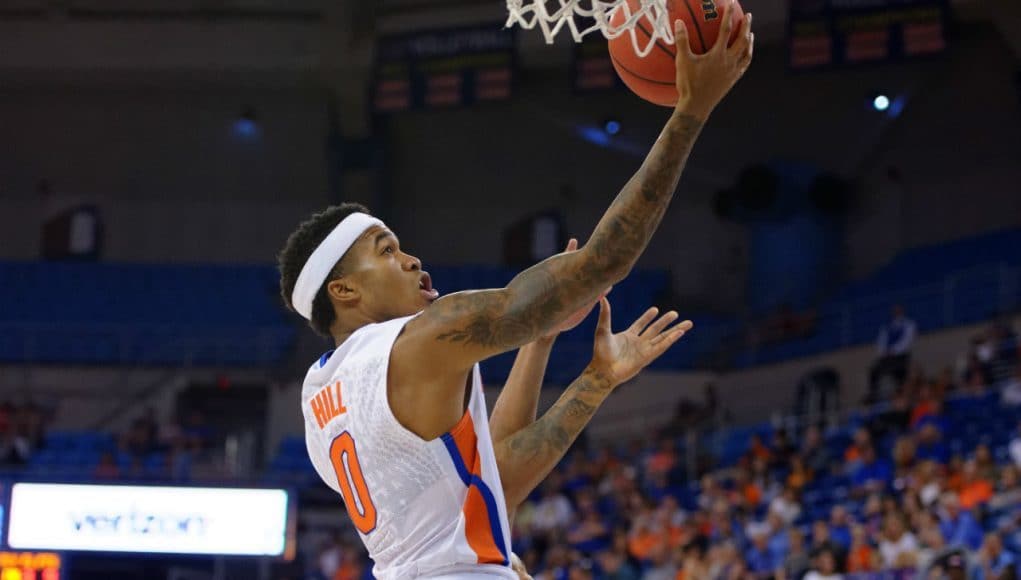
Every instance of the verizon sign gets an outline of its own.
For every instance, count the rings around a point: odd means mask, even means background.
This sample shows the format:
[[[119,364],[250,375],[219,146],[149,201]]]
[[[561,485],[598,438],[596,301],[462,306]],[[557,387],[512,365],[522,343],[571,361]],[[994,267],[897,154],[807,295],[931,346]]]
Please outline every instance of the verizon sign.
[[[248,489],[42,484],[18,483],[12,487],[8,541],[12,548],[40,550],[199,554],[265,556],[284,556],[287,545],[288,494],[282,489]]]

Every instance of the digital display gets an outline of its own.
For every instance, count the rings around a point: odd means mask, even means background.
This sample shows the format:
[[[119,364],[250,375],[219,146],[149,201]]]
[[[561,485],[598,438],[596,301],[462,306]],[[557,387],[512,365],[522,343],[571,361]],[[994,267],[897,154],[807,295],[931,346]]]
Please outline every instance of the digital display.
[[[16,549],[77,551],[199,554],[253,556],[287,556],[291,552],[288,540],[288,493],[279,489],[247,489],[44,484],[18,483],[12,487],[8,533],[8,545]]]
[[[625,86],[614,68],[606,39],[598,35],[590,35],[581,42],[574,44],[572,66],[572,85],[574,90],[580,93],[622,88]]]
[[[412,34],[382,38],[378,45],[373,92],[373,109],[378,112],[393,112],[406,110],[463,106],[482,101],[507,100],[511,95],[515,58],[514,32],[495,23],[489,26],[418,32]]]
[[[59,554],[46,552],[24,552],[0,551],[0,580],[60,580],[62,572],[62,559]]]
[[[788,63],[791,68],[800,69],[879,62],[939,53],[946,49],[946,26],[949,10],[946,0],[791,0],[788,36]]]

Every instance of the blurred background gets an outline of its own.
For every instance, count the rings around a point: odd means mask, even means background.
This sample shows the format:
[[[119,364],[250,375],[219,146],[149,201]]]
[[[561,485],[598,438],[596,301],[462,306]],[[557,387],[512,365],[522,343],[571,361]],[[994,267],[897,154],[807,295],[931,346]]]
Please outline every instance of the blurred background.
[[[587,234],[650,148],[669,112],[634,97],[616,78],[602,39],[546,44],[538,32],[507,29],[504,3],[453,0],[1,0],[0,5],[0,491],[2,579],[332,579],[371,578],[371,566],[338,497],[315,476],[304,448],[298,390],[305,371],[330,346],[282,308],[274,259],[289,233],[309,214],[345,200],[365,203],[397,232],[405,249],[421,258],[440,292],[504,285],[515,273]],[[1021,561],[1021,406],[1018,334],[1021,284],[1021,4],[1014,0],[743,0],[756,19],[755,64],[711,119],[691,158],[672,206],[636,272],[611,295],[618,324],[653,305],[680,310],[697,328],[649,371],[614,394],[563,464],[517,514],[515,546],[537,578],[693,579],[875,577],[1013,578]],[[589,360],[594,319],[558,340],[541,400],[546,408]],[[489,394],[496,397],[513,354],[482,364]],[[211,499],[224,490],[265,490],[240,512]],[[218,526],[225,519],[246,523],[264,535],[245,539]],[[86,484],[133,484],[122,501]],[[176,486],[176,501],[160,500],[156,486]]]

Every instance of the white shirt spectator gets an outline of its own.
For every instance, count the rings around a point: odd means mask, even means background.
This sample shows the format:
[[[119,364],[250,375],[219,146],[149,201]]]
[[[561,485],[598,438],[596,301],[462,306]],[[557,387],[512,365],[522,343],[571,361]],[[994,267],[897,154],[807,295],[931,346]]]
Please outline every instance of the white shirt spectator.
[[[881,328],[877,341],[877,348],[880,356],[895,356],[909,353],[917,334],[917,328],[915,322],[905,316],[900,316]]]
[[[825,575],[819,572],[815,571],[811,571],[804,576],[804,580],[843,580],[844,576],[840,574],[835,574]]]
[[[892,568],[896,566],[899,558],[902,554],[916,552],[919,547],[916,539],[912,533],[903,533],[895,543],[887,539],[883,539],[879,546],[884,568]]]
[[[929,507],[935,504],[936,501],[940,498],[942,491],[939,481],[931,481],[922,487],[919,493],[920,498],[924,506]]]
[[[1017,467],[1021,468],[1021,436],[1017,436],[1009,443],[1009,453],[1014,463]]]
[[[568,500],[561,493],[557,495],[543,498],[536,507],[533,518],[533,527],[541,531],[546,531],[558,528],[564,529],[572,520],[573,510]]]
[[[1017,406],[1021,405],[1021,373],[1019,373],[1007,381],[1004,386],[1001,394],[1003,404],[1010,406]]]
[[[789,501],[783,494],[774,498],[770,505],[770,512],[774,513],[778,516],[788,525],[793,524],[802,513],[802,509],[799,503],[795,501]]]

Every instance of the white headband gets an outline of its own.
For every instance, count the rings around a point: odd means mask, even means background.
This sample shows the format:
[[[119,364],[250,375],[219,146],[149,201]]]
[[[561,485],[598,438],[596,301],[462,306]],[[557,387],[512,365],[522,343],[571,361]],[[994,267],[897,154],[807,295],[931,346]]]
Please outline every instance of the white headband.
[[[363,233],[373,226],[385,226],[382,221],[364,213],[356,212],[343,219],[337,226],[313,252],[299,274],[292,295],[292,304],[295,310],[305,318],[311,320],[314,299],[334,267]]]

